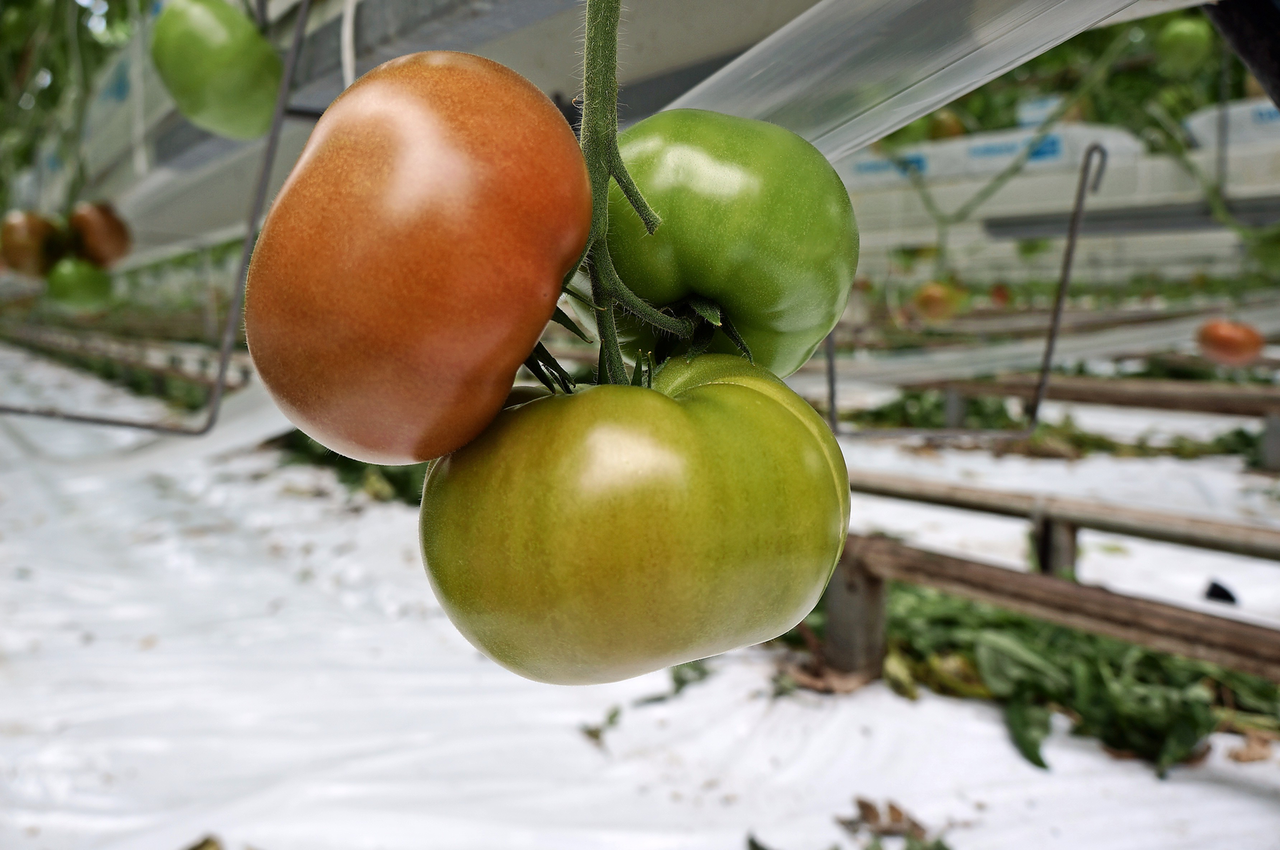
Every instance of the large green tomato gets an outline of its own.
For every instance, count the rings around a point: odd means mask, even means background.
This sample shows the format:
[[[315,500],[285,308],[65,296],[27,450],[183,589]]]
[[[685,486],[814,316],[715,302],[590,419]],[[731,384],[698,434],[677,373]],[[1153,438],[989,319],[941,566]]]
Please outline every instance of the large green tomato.
[[[462,634],[489,657],[522,676],[549,683],[580,684],[614,681],[773,638],[791,628],[815,606],[836,564],[846,536],[850,504],[847,471],[838,445],[817,413],[773,375],[736,356],[709,354],[695,360],[673,359],[654,378],[653,389],[609,385],[538,399],[503,411],[479,438],[434,465],[425,482],[421,513],[422,552],[437,598]]]
[[[105,307],[110,299],[113,283],[109,274],[89,261],[74,257],[68,257],[61,260],[50,270],[46,281],[48,298],[69,310],[82,311],[96,310]]]
[[[156,68],[179,111],[196,126],[224,137],[244,140],[259,137],[269,129],[282,76],[282,64],[276,52],[245,14],[222,0],[169,0],[155,23],[151,51]]]
[[[1214,52],[1214,32],[1210,23],[1204,17],[1178,17],[1166,24],[1157,36],[1155,46],[1158,59],[1157,70],[1164,75],[1178,79],[1189,79],[1206,67]]]
[[[827,160],[808,141],[774,124],[687,108],[661,112],[634,125],[618,136],[623,162],[653,209],[664,219],[656,233],[650,236],[616,185],[610,193],[608,247],[619,275],[639,296],[660,307],[695,294],[717,302],[750,347],[755,362],[784,377],[799,369],[834,327],[846,306],[858,259],[859,237],[848,192]],[[624,323],[625,346],[646,349],[656,345]],[[735,347],[719,332],[712,349],[731,353]]]

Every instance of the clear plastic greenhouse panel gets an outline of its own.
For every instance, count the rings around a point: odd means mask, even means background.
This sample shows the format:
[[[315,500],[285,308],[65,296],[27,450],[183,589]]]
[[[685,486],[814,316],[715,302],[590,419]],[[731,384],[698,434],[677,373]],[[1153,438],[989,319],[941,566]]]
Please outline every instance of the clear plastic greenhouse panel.
[[[812,141],[833,163],[846,158],[863,147],[1134,4],[1135,0],[823,0],[673,103],[672,107],[702,108],[770,121],[788,128]]]

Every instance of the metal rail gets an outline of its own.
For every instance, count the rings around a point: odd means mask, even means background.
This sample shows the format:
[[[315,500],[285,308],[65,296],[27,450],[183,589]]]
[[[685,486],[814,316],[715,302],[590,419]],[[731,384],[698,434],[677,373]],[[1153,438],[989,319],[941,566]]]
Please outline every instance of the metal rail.
[[[220,343],[217,376],[212,386],[204,420],[200,424],[178,425],[70,412],[51,407],[31,407],[0,404],[0,414],[51,418],[69,422],[130,428],[180,436],[204,436],[216,425],[227,384],[228,369],[239,331],[248,267],[257,235],[258,225],[265,207],[269,180],[283,123],[289,110],[288,101],[304,37],[311,0],[301,0],[297,7],[295,26],[285,63],[270,130],[266,140],[263,158],[248,215],[237,285],[228,312]],[[257,6],[260,15],[265,15],[265,2]]]
[[[143,371],[161,377],[173,377],[211,389],[216,382],[217,351],[211,348],[193,343],[171,343],[163,341],[124,339],[101,335],[88,336],[68,331],[62,332],[25,326],[6,328],[0,326],[0,340],[29,350],[78,358],[103,358],[130,370]],[[237,389],[246,386],[254,372],[248,357],[237,357],[234,352],[226,380],[228,389]]]
[[[1221,382],[1139,379],[1094,378],[1073,376],[1055,376],[1047,392],[1048,399],[1082,403],[1245,416],[1264,416],[1280,410],[1280,387],[1233,384]],[[933,381],[905,385],[903,389],[922,390],[933,389],[955,393],[965,397],[999,396],[1033,399],[1036,391],[1035,376],[1011,375],[988,380]]]
[[[858,493],[1054,523],[1229,553],[1280,561],[1280,530],[1265,527],[1220,522],[1072,498],[968,487],[901,476],[850,469],[849,474],[851,490]]]

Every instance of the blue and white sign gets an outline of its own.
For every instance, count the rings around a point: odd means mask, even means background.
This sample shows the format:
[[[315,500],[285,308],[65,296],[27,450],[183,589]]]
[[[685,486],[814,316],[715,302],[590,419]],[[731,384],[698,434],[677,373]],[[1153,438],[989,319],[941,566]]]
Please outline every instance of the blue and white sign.
[[[1228,145],[1280,142],[1280,110],[1267,98],[1234,101],[1227,105],[1227,119]],[[1212,106],[1195,112],[1184,121],[1185,128],[1198,146],[1205,148],[1216,148],[1220,107]]]

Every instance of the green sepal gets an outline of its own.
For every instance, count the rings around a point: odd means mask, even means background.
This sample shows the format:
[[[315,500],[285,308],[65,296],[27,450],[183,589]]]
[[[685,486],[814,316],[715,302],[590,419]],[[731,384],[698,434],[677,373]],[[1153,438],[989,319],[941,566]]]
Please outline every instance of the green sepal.
[[[590,338],[578,326],[574,320],[561,308],[557,306],[551,319],[552,321],[568,330],[581,340],[588,343],[595,342]]]
[[[722,323],[722,312],[720,307],[715,301],[696,295],[688,298],[687,302],[697,315],[715,327],[720,327]]]
[[[725,316],[719,329],[730,339],[748,361],[754,363],[754,359],[748,345],[744,339],[736,329],[731,321]]]

